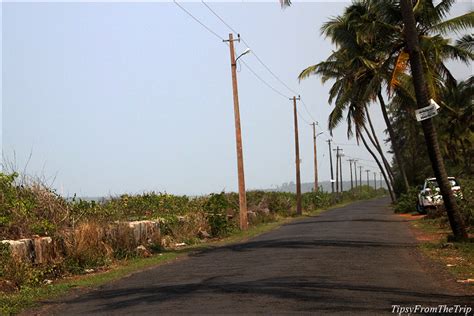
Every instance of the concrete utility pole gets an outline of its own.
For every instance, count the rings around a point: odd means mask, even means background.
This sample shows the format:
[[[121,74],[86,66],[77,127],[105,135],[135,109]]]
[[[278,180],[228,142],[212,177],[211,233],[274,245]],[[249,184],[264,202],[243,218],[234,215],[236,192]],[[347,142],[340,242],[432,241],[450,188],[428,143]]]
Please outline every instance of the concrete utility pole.
[[[301,191],[300,168],[299,145],[298,131],[297,110],[296,104],[296,100],[300,100],[300,99],[299,95],[298,98],[295,95],[292,99],[291,97],[290,100],[293,100],[294,112],[294,120],[295,138],[295,142],[296,164],[296,190],[297,206],[296,213],[299,215],[303,214],[302,213]]]
[[[374,177],[374,187],[376,191],[377,189],[377,185],[376,172],[373,173]]]
[[[370,186],[369,179],[369,174],[370,170],[365,170],[367,174],[367,186]]]
[[[362,182],[362,172],[363,166],[359,166],[359,185],[361,188],[362,184],[361,184]]]
[[[234,107],[234,113],[236,137],[237,164],[238,172],[239,199],[240,219],[240,230],[248,230],[248,223],[247,206],[245,185],[244,168],[242,144],[240,116],[237,81],[236,68],[236,63],[234,47],[234,43],[233,34],[230,32],[228,41],[229,43],[231,64],[232,80],[233,95]],[[240,42],[240,37],[236,40]]]
[[[332,194],[334,194],[334,178],[333,167],[332,154],[331,143],[331,139],[327,140],[329,147],[329,154],[330,162],[331,180],[331,184]]]
[[[350,172],[351,186],[351,190],[352,192],[354,188],[353,183],[353,177],[352,168],[352,164],[354,161],[354,159],[348,159],[349,164],[350,168]]]
[[[382,181],[382,173],[379,173],[379,178],[380,188],[384,187],[383,186]]]
[[[316,137],[317,139],[316,130],[316,123],[314,122],[311,124],[313,128],[313,138],[314,156],[314,192],[318,192],[318,175],[317,156],[317,146]]]

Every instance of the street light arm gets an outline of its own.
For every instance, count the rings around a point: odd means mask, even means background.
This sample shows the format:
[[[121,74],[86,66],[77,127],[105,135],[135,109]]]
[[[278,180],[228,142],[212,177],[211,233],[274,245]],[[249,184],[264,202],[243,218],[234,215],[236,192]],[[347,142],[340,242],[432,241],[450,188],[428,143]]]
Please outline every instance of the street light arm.
[[[251,52],[250,48],[248,48],[236,58],[235,62],[237,62],[238,59],[243,56]]]

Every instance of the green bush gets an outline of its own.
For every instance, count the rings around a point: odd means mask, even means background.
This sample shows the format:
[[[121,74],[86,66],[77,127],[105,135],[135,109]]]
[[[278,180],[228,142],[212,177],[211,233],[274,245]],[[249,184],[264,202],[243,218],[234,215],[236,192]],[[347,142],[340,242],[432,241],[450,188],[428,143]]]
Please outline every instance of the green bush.
[[[419,192],[417,188],[413,187],[411,187],[408,191],[407,193],[402,193],[398,199],[396,204],[394,210],[397,213],[408,213],[416,211],[416,207],[417,203],[418,195]]]
[[[461,185],[462,197],[460,196],[457,197],[457,200],[460,212],[463,218],[465,224],[469,227],[474,227],[474,178],[468,178],[464,179],[459,179],[460,185]]]
[[[0,278],[4,277],[5,276],[7,264],[8,264],[11,258],[11,254],[10,247],[8,244],[0,243]]]
[[[206,212],[207,218],[210,228],[210,233],[212,237],[225,236],[230,232],[232,228],[228,220],[226,211],[229,206],[229,203],[226,197],[224,191],[219,194],[211,194],[209,198],[204,205],[204,211]]]

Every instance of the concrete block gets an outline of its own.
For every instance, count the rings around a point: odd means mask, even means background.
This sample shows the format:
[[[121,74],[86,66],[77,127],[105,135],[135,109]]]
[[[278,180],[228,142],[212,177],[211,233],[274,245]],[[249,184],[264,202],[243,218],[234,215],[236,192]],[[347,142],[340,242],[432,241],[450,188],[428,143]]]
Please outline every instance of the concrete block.
[[[55,255],[53,241],[51,237],[40,237],[33,240],[34,244],[34,253],[35,251],[34,263],[39,264],[51,262],[53,261]]]
[[[19,261],[32,263],[34,260],[34,244],[32,239],[22,239],[18,240],[3,240],[2,243],[7,244],[10,246],[11,253],[12,257]]]

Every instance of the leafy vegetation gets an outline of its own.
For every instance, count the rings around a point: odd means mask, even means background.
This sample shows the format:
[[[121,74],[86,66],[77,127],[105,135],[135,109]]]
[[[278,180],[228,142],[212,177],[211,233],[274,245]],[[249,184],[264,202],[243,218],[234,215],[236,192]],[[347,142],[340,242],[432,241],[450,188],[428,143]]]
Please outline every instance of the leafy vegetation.
[[[472,165],[474,133],[474,122],[472,114],[473,78],[462,81],[456,80],[448,67],[447,61],[459,61],[469,66],[474,57],[472,50],[472,35],[461,35],[474,26],[474,12],[469,12],[458,17],[447,18],[454,1],[392,1],[358,0],[347,6],[342,14],[329,19],[321,28],[321,33],[332,41],[336,47],[327,59],[304,69],[299,76],[300,80],[315,75],[332,84],[329,94],[329,101],[334,107],[328,119],[328,126],[331,131],[345,119],[348,127],[347,135],[361,141],[379,166],[393,201],[398,197],[397,212],[407,211],[415,207],[413,189],[436,171],[438,177],[447,180],[447,175],[472,179],[473,175]],[[472,207],[467,200],[457,207],[446,180],[439,182],[454,235],[464,239],[467,235],[462,218],[467,216],[468,222],[470,214],[461,208]],[[379,142],[380,135],[376,135],[368,109],[377,103],[381,108],[394,157],[392,166],[387,160]],[[440,114],[432,121],[416,122],[414,110],[418,109],[422,94],[424,105],[427,97],[441,105]],[[405,12],[413,15],[415,26],[407,32],[409,24]],[[411,47],[415,40],[420,42],[418,50]],[[428,146],[435,148],[440,147],[441,154],[436,150],[428,150]],[[459,37],[454,41],[448,35]],[[409,67],[414,61],[418,67]],[[403,11],[405,3],[408,9]]]
[[[0,293],[7,281],[11,290],[37,286],[47,279],[53,279],[73,274],[83,274],[90,270],[96,270],[109,266],[118,260],[133,258],[137,256],[137,244],[127,222],[138,220],[152,220],[160,222],[161,236],[159,240],[147,245],[149,251],[175,248],[176,244],[194,245],[210,239],[219,239],[238,233],[239,214],[238,193],[222,193],[193,198],[153,192],[136,195],[123,195],[98,202],[74,198],[68,201],[43,185],[36,183],[17,183],[17,174],[0,174],[0,240],[26,238],[37,236],[51,236],[58,256],[54,261],[46,264],[33,264],[11,257],[8,244],[0,244]],[[280,192],[251,191],[247,193],[250,225],[254,226],[296,216],[296,198],[294,193]],[[337,199],[332,199],[329,193],[322,192],[302,194],[303,208],[307,214],[319,209],[326,208],[336,203],[369,198],[385,194],[384,190],[376,191],[364,185],[357,190],[341,193]]]

